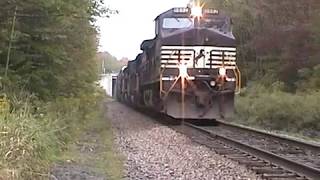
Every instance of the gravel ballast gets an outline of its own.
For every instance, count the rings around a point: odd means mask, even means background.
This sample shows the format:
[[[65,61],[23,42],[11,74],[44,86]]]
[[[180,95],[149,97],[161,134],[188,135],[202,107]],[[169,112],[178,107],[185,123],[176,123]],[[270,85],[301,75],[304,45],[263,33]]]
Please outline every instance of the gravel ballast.
[[[112,124],[116,140],[117,147],[125,158],[125,167],[124,178],[127,179],[224,179],[228,180],[233,179],[260,179],[253,172],[233,161],[225,158],[215,153],[211,150],[205,147],[193,142],[185,136],[167,127],[152,120],[148,117],[129,108],[117,102],[111,102],[107,104],[108,117]]]

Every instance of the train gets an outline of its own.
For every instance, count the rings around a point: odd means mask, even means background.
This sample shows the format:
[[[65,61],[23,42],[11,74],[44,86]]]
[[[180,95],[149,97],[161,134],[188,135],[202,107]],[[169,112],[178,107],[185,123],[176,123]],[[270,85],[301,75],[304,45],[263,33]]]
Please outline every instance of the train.
[[[192,7],[176,7],[160,14],[155,20],[155,37],[152,39],[144,40],[140,47],[142,52],[136,56],[134,60],[128,62],[127,66],[123,67],[117,76],[116,85],[116,99],[135,108],[141,108],[161,113],[177,119],[224,119],[233,115],[235,94],[239,93],[241,86],[241,74],[236,62],[237,53],[236,40],[232,32],[232,21],[230,17],[223,12],[216,9],[204,8],[196,6]]]

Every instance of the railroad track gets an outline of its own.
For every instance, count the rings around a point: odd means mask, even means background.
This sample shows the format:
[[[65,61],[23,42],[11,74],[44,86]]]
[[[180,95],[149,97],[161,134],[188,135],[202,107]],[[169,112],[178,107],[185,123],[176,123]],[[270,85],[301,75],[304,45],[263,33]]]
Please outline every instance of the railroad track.
[[[282,137],[243,127],[218,121],[218,126],[198,126],[185,122],[181,127],[175,127],[176,130],[188,136],[195,141],[212,149],[219,154],[226,156],[227,158],[232,159],[248,167],[266,179],[313,179],[317,180],[320,179],[320,146]]]

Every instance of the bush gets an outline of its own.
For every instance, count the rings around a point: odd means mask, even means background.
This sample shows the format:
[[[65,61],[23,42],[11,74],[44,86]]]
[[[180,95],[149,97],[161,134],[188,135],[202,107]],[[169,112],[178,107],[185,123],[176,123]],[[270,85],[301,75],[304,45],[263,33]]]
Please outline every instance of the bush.
[[[303,92],[307,92],[314,89],[320,89],[320,65],[318,65],[311,68],[306,68],[300,69],[298,73],[299,73],[300,80],[296,82],[296,86],[298,87],[298,91]]]
[[[265,128],[273,130],[283,130],[289,132],[297,133],[312,132],[320,132],[320,107],[318,103],[320,100],[320,92],[314,92],[299,94],[291,94],[276,90],[268,92],[267,91],[257,92],[253,93],[253,90],[247,90],[246,94],[238,97],[236,101],[236,112],[241,121],[252,125],[256,125]]]

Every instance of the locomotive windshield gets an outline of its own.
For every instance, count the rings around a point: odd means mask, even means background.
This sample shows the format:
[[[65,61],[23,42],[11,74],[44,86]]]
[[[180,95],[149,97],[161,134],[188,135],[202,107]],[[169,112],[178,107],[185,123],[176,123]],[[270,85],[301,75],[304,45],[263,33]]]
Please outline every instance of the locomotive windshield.
[[[192,28],[193,26],[193,20],[190,18],[164,18],[163,23],[163,28],[166,29],[175,29]]]
[[[162,27],[162,32],[164,36],[170,35],[171,34],[176,32],[174,31],[186,30],[191,29],[196,27],[214,30],[225,33],[227,33],[231,32],[231,26],[229,18],[224,17],[220,17],[214,16],[216,17],[212,17],[208,16],[210,17],[203,18],[199,20],[199,22],[195,22],[197,21],[192,18],[186,17],[181,18],[181,17],[177,18],[177,17],[168,18],[164,18],[163,20]]]
[[[206,19],[202,19],[200,23],[200,27],[207,28],[212,29],[210,28],[214,29],[224,32],[229,32],[231,28],[230,29],[230,24],[229,24],[227,19],[223,18],[204,18]]]

